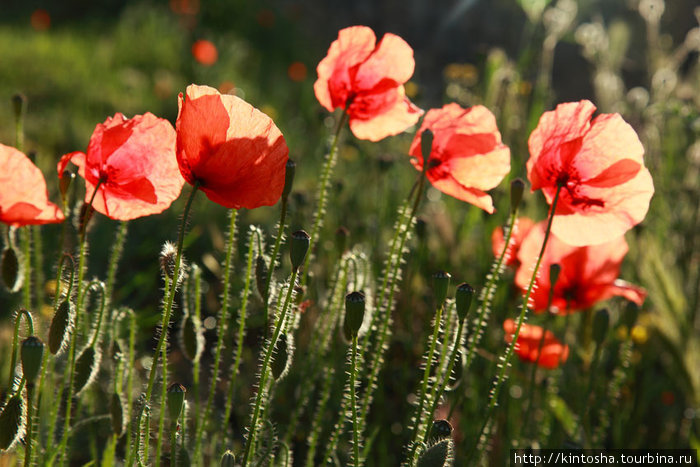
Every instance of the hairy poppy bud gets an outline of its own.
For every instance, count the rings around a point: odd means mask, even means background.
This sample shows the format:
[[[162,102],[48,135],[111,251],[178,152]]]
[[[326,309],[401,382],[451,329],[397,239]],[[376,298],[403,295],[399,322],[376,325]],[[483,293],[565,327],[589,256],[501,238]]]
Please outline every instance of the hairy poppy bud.
[[[256,258],[255,274],[256,284],[259,293],[262,299],[265,300],[267,299],[265,288],[266,283],[269,270],[265,259],[262,255],[258,255]]]
[[[431,429],[430,433],[430,437],[440,439],[450,437],[452,433],[453,429],[452,425],[448,421],[444,419],[434,420]]]
[[[22,396],[18,393],[15,393],[0,410],[0,450],[4,451],[10,449],[16,441],[20,439],[24,431],[25,416],[24,415],[25,408]]]
[[[182,412],[185,400],[186,388],[179,383],[172,383],[167,390],[167,408],[171,420],[174,424],[178,420]]]
[[[21,360],[23,372],[25,378],[29,384],[33,384],[35,381],[41,369],[44,347],[44,345],[41,340],[34,336],[29,336],[21,343]]]
[[[365,310],[365,297],[363,293],[356,291],[346,295],[345,304],[346,309],[344,326],[349,333],[351,338],[357,335],[363,323]]]
[[[93,382],[97,375],[101,358],[101,354],[92,346],[87,346],[80,354],[77,358],[75,366],[75,375],[74,390],[76,395],[78,395],[84,391]]]
[[[473,288],[467,283],[462,283],[457,287],[455,295],[456,308],[458,316],[460,320],[464,320],[466,317],[471,306],[475,292]]]
[[[198,361],[204,348],[204,333],[200,319],[193,315],[188,314],[183,317],[180,329],[180,346],[183,353],[187,359],[193,362]]]
[[[223,467],[235,467],[235,457],[233,453],[229,450],[227,450],[223,455],[221,459],[220,466]]]
[[[48,341],[49,351],[55,355],[59,354],[66,346],[71,333],[71,325],[73,318],[73,305],[68,298],[64,298],[59,305],[50,325]]]
[[[633,328],[637,321],[639,310],[639,306],[633,302],[628,302],[627,306],[622,315],[622,321],[627,327],[630,331]]]
[[[310,242],[310,236],[304,230],[300,230],[292,233],[290,240],[290,258],[293,270],[298,269],[303,263],[309,248]]]
[[[165,242],[161,250],[160,257],[160,262],[161,270],[164,276],[171,281],[174,279],[177,256],[177,251],[175,246],[170,242]],[[180,270],[178,277],[178,283],[182,280],[183,275]]]
[[[610,318],[609,313],[607,309],[603,308],[596,313],[594,317],[592,334],[596,344],[600,346],[605,339],[608,330]]]
[[[16,252],[12,246],[9,246],[3,250],[1,262],[2,278],[4,284],[11,293],[17,292],[22,287],[24,274],[22,272],[22,265]]]
[[[452,465],[453,458],[454,444],[451,438],[445,438],[426,448],[418,459],[417,466],[420,467],[440,467]]]
[[[272,361],[271,366],[272,375],[276,381],[280,381],[288,372],[289,366],[290,368],[294,348],[293,341],[290,336],[284,333],[281,333],[275,345],[275,357]]]
[[[433,276],[433,290],[435,297],[437,303],[440,308],[443,305],[447,296],[447,292],[451,276],[450,274],[444,271],[438,271]]]
[[[555,263],[550,265],[549,272],[550,286],[553,291],[555,285],[558,280],[561,271],[561,267],[559,264]]]
[[[284,185],[282,193],[282,198],[285,199],[288,197],[292,189],[295,176],[296,163],[289,158],[286,164]]]
[[[433,143],[434,137],[433,132],[429,129],[425,129],[421,134],[421,151],[423,159],[423,171],[429,170],[428,163],[432,150]]]
[[[516,178],[511,182],[510,199],[511,208],[511,212],[515,212],[519,207],[522,200],[524,189],[524,183],[522,179]]]

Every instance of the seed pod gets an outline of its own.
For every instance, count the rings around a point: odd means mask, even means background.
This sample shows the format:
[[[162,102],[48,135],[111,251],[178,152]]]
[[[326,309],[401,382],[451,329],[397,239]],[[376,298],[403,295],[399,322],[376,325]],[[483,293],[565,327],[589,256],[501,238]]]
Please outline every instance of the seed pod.
[[[172,383],[167,390],[167,407],[171,422],[176,424],[182,412],[185,400],[186,388],[179,383]]]
[[[0,451],[8,450],[23,436],[25,428],[25,407],[23,399],[18,392],[11,397],[0,411]]]
[[[433,290],[437,304],[440,308],[443,305],[447,296],[447,292],[451,276],[450,274],[444,271],[438,271],[433,276]]]
[[[44,346],[40,339],[34,336],[29,336],[22,342],[21,349],[21,361],[23,370],[23,374],[28,384],[33,384],[35,381],[41,369]]]
[[[187,359],[193,362],[198,361],[204,348],[204,331],[200,319],[194,315],[186,314],[183,318],[180,328],[180,346],[183,353]]]
[[[511,212],[515,212],[519,207],[520,203],[521,203],[524,191],[524,183],[522,179],[516,177],[511,183],[510,200],[511,208]]]
[[[561,265],[557,263],[554,263],[550,265],[549,272],[549,276],[550,286],[552,291],[558,279],[561,272]]]
[[[418,459],[417,466],[420,467],[439,467],[452,466],[454,446],[453,442],[451,438],[445,438],[426,448]]]
[[[428,170],[428,164],[431,155],[434,137],[432,131],[426,128],[421,134],[421,152],[423,160],[423,170],[424,172]]]
[[[265,258],[261,255],[256,256],[255,276],[256,282],[256,286],[260,296],[263,300],[267,299],[265,288],[266,283],[269,270]]]
[[[235,457],[233,453],[229,450],[227,450],[223,455],[221,459],[220,466],[223,467],[234,467],[235,465]]]
[[[345,314],[344,329],[348,340],[357,335],[362,325],[364,319],[365,305],[366,301],[363,293],[356,291],[346,295],[345,306],[346,310]],[[348,338],[347,332],[350,334]]]
[[[74,391],[76,395],[80,395],[93,382],[97,375],[100,362],[100,355],[93,346],[88,346],[81,352],[76,361],[75,368]]]
[[[308,233],[302,230],[300,230],[291,234],[290,241],[290,258],[293,270],[298,269],[303,263],[310,245],[310,237]]]
[[[272,361],[271,366],[271,371],[275,381],[279,381],[285,377],[288,372],[293,356],[294,346],[292,338],[283,332],[279,337],[275,345],[275,357]]]
[[[472,303],[475,292],[473,288],[467,283],[462,283],[457,287],[455,297],[455,301],[457,313],[460,321],[465,319],[468,313]]]
[[[637,321],[639,310],[639,306],[632,302],[628,302],[626,307],[622,315],[622,323],[627,326],[627,328],[631,330],[633,328]]]
[[[124,430],[124,419],[123,406],[120,395],[116,393],[113,393],[110,400],[110,409],[111,421],[114,434],[120,437]]]
[[[2,254],[1,265],[3,283],[11,293],[15,293],[22,287],[24,275],[22,269],[22,265],[14,248],[10,246],[5,248]]]
[[[282,198],[285,199],[288,197],[291,192],[293,185],[295,175],[296,163],[292,159],[288,159],[286,164],[285,177],[285,181],[282,194]]]
[[[447,420],[441,419],[439,420],[434,420],[431,429],[430,433],[430,437],[440,439],[447,438],[451,436],[453,429],[452,425]]]
[[[50,325],[48,341],[49,350],[52,354],[57,355],[61,353],[67,345],[72,329],[74,310],[73,304],[66,297],[59,305],[57,310]]]

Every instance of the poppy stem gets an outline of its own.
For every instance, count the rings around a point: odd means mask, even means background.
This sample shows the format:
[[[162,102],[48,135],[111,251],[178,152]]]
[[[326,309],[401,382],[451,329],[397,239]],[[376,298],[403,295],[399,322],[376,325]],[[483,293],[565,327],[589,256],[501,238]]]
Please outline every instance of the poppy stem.
[[[24,276],[23,283],[23,299],[24,307],[31,310],[32,286],[32,275],[31,260],[32,256],[31,245],[31,226],[28,225],[21,228],[21,235],[22,259],[24,263],[22,270]]]
[[[350,388],[351,404],[350,409],[352,414],[353,432],[353,467],[359,467],[360,465],[359,443],[360,429],[358,418],[357,407],[356,381],[357,375],[357,351],[358,343],[357,332],[354,332],[352,337],[350,383]]]
[[[302,288],[306,285],[308,278],[309,266],[314,250],[315,244],[319,236],[319,232],[322,227],[326,212],[327,194],[333,169],[335,165],[337,157],[339,136],[342,129],[349,118],[348,113],[344,110],[339,120],[332,138],[329,152],[322,169],[318,193],[318,204],[310,236],[309,252],[306,257],[303,266],[300,284]],[[269,270],[272,270],[273,263],[272,263]]]
[[[283,196],[281,203],[281,210],[277,236],[275,242],[272,252],[266,279],[263,299],[264,305],[264,315],[263,328],[266,333],[268,329],[269,313],[269,293],[273,272],[274,271],[281,244],[282,239],[284,235],[284,231],[286,219],[288,203],[288,197]],[[264,254],[261,250],[259,254]]]
[[[479,458],[485,446],[485,436],[487,427],[491,420],[499,396],[500,390],[506,377],[506,373],[510,363],[518,338],[521,327],[525,319],[530,299],[545,250],[551,232],[551,228],[562,186],[563,185],[559,184],[552,202],[548,218],[548,221],[542,245],[528,286],[518,318],[513,338],[500,362],[498,374],[491,393],[491,397],[486,416],[475,442],[471,456],[475,455]]]
[[[27,309],[23,308],[16,313],[14,331],[13,337],[11,355],[10,375],[9,380],[8,388],[11,392],[15,378],[15,369],[17,361],[17,354],[19,343],[19,333],[22,317],[24,316],[27,323],[28,335],[32,336],[34,333],[33,319],[30,313]]]

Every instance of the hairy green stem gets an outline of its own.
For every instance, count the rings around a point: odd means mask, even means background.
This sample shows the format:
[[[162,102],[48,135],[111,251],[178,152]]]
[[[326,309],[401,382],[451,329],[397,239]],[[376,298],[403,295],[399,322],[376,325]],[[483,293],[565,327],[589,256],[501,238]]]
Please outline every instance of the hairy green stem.
[[[352,414],[353,432],[353,465],[356,467],[360,467],[359,440],[359,423],[357,415],[356,375],[357,371],[357,349],[358,341],[356,333],[354,333],[351,344],[352,348],[350,380],[350,388],[351,402],[350,409]]]
[[[15,320],[14,332],[13,337],[11,355],[11,360],[10,373],[8,385],[9,391],[13,386],[15,378],[15,369],[17,360],[17,356],[19,344],[19,333],[22,315],[24,316],[27,323],[28,330],[30,336],[34,334],[34,328],[33,319],[30,312],[26,309],[22,308],[17,313]]]

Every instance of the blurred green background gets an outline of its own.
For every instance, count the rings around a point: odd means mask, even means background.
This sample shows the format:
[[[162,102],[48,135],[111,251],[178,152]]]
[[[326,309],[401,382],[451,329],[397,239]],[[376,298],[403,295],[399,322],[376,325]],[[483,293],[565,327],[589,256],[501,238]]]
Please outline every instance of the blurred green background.
[[[524,177],[528,135],[542,112],[561,102],[590,98],[602,112],[621,112],[640,134],[656,190],[646,221],[627,236],[631,248],[621,277],[646,287],[650,296],[641,313],[635,343],[634,370],[622,397],[626,413],[636,422],[617,429],[609,442],[616,446],[697,446],[700,414],[700,141],[700,28],[700,11],[695,0],[558,0],[460,0],[308,1],[178,0],[145,2],[108,0],[4,1],[0,7],[0,143],[11,145],[15,140],[10,98],[16,91],[28,96],[24,148],[45,172],[53,200],[57,199],[56,161],[66,152],[85,149],[94,126],[117,111],[130,116],[148,111],[175,122],[178,95],[189,83],[206,84],[240,96],[272,117],[284,134],[299,169],[290,208],[292,230],[311,226],[317,177],[335,120],[314,100],[315,68],[340,28],[357,24],[372,26],[379,38],[385,31],[400,35],[415,49],[416,71],[406,90],[413,101],[425,110],[454,100],[462,105],[485,104],[496,114],[504,140],[512,149],[512,177]],[[439,268],[452,272],[455,284],[464,280],[481,287],[491,261],[490,232],[507,221],[507,182],[491,192],[498,211],[493,216],[430,189],[421,210],[420,233],[413,240],[397,309],[395,337],[388,358],[389,373],[379,398],[387,411],[372,415],[377,426],[394,427],[391,414],[406,412],[405,387],[415,387],[422,342],[431,309],[429,276]],[[376,144],[356,140],[345,130],[331,196],[329,213],[313,272],[323,279],[333,258],[333,233],[340,224],[350,228],[352,244],[364,244],[378,273],[397,208],[417,176],[406,157],[412,130]],[[157,257],[162,242],[175,239],[183,199],[165,213],[130,223],[129,238],[117,282],[116,301],[134,307],[143,321],[144,350],[158,317],[160,286]],[[200,197],[195,206],[187,258],[203,265],[210,286],[204,313],[213,316],[218,308],[219,270],[226,221],[224,209]],[[117,223],[100,217],[91,236],[90,274],[102,275]],[[516,294],[508,284],[500,289],[486,341],[495,354],[502,339],[501,323]],[[242,213],[242,224],[259,223],[271,235],[279,211],[273,207]],[[200,38],[213,42],[219,57],[211,66],[197,62],[191,48]],[[547,211],[540,193],[526,197],[524,213],[541,220]],[[0,316],[8,317],[19,298],[0,290]],[[309,294],[317,302],[324,294],[324,280],[317,280]],[[488,392],[489,382],[485,379],[472,404]],[[47,240],[44,256],[52,262],[51,240]],[[376,444],[395,434],[393,428],[382,434]],[[611,303],[612,312],[624,308],[620,302]],[[311,306],[308,321],[321,311]],[[489,369],[488,360],[471,371]],[[256,333],[248,339],[254,349]]]

